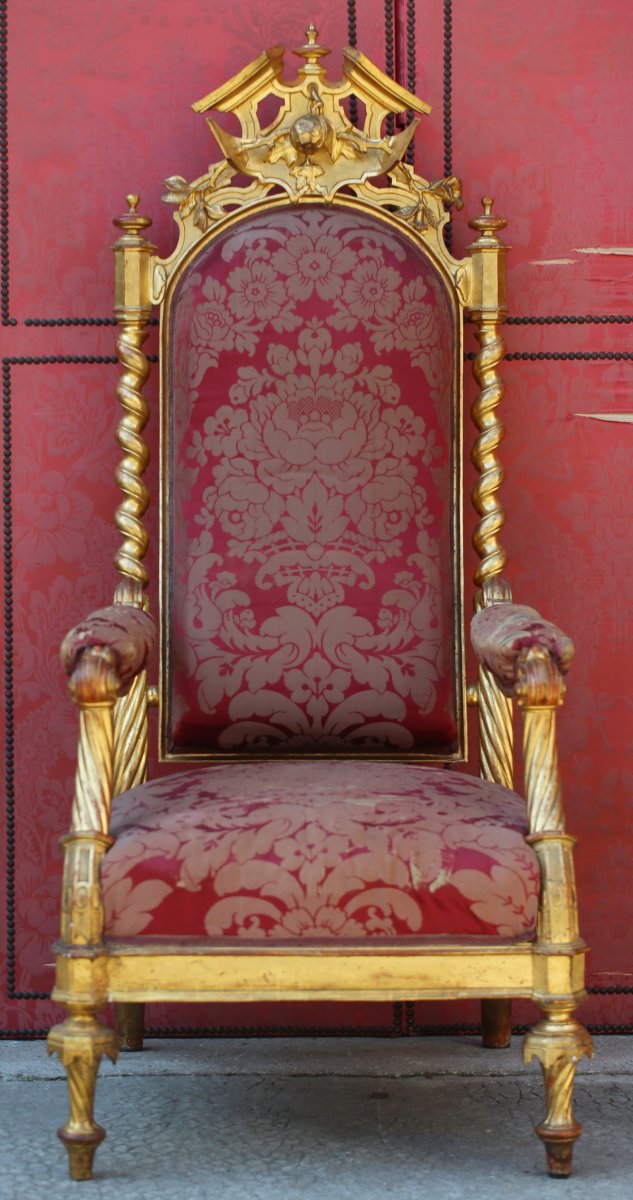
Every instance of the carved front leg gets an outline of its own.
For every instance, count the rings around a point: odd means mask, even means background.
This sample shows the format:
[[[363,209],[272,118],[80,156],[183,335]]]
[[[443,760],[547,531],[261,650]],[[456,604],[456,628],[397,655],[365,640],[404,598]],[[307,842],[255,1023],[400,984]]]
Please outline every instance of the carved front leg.
[[[68,1152],[70,1178],[78,1181],[91,1179],[95,1150],[105,1136],[105,1131],[93,1120],[94,1100],[97,1074],[101,1058],[105,1054],[114,1062],[117,1056],[117,1041],[115,1033],[97,1020],[95,1007],[69,1004],[70,1015],[63,1023],[52,1028],[48,1036],[48,1054],[57,1053],[67,1073],[69,1100],[69,1117],[67,1123],[57,1131]]]
[[[536,1057],[541,1064],[546,1092],[547,1111],[544,1121],[536,1127],[536,1132],[545,1144],[549,1174],[554,1177],[565,1177],[571,1173],[573,1145],[583,1130],[572,1114],[573,1087],[576,1067],[583,1055],[593,1056],[593,1047],[589,1034],[571,1015],[571,1006],[562,1010],[549,1009],[545,1018],[527,1034],[524,1042],[523,1055],[526,1064]]]

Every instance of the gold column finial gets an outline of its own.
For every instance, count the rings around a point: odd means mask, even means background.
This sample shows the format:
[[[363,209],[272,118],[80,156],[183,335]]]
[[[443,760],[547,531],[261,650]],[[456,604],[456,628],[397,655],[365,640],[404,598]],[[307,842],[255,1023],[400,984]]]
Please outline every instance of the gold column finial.
[[[469,227],[480,233],[480,238],[497,240],[496,233],[507,226],[507,221],[503,218],[492,214],[492,210],[495,198],[488,196],[481,197],[481,203],[484,211],[482,215],[469,221]]]
[[[313,22],[311,22],[306,32],[306,43],[292,52],[305,60],[304,64],[299,69],[299,76],[304,77],[312,75],[322,77],[325,73],[325,69],[318,60],[330,54],[330,50],[318,44],[318,32]]]
[[[126,202],[128,205],[128,212],[119,217],[113,219],[113,224],[118,228],[123,230],[124,234],[135,236],[140,234],[142,230],[148,228],[152,223],[151,219],[138,214],[137,210],[140,199],[139,195],[131,193],[126,196]]]

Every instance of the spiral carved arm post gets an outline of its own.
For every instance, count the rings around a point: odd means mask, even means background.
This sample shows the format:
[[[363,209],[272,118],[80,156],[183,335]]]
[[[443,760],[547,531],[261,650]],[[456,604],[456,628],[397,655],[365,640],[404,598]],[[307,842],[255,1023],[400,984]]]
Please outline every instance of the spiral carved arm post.
[[[481,348],[472,365],[479,392],[470,412],[478,432],[470,456],[480,475],[473,490],[472,500],[479,518],[473,535],[473,545],[480,559],[475,575],[475,584],[482,589],[476,600],[477,608],[511,599],[507,585],[499,578],[508,559],[498,536],[506,519],[498,496],[505,474],[496,454],[505,432],[496,412],[505,390],[497,368],[504,357],[505,347],[499,329],[507,314],[505,272],[506,247],[497,236],[507,223],[504,219],[492,215],[493,199],[486,197],[482,199],[483,215],[472,220],[470,225],[479,235],[469,248],[472,264],[471,320],[477,327],[477,335]],[[483,667],[479,673],[477,693],[480,730],[480,769],[482,776],[509,787],[513,785],[512,707],[489,673]]]
[[[481,560],[475,574],[475,583],[481,585],[487,579],[503,572],[507,558],[498,536],[505,522],[505,512],[497,496],[506,474],[496,454],[505,434],[504,428],[496,412],[505,390],[497,368],[505,354],[505,344],[499,332],[499,320],[481,319],[476,334],[481,347],[473,363],[473,373],[480,389],[471,411],[473,420],[479,432],[472,449],[471,458],[480,475],[472,494],[473,503],[479,517],[473,536],[473,544]]]
[[[141,435],[149,417],[149,408],[141,391],[149,375],[149,362],[142,349],[148,334],[147,328],[151,313],[150,275],[155,248],[141,233],[151,224],[150,219],[137,214],[138,196],[130,195],[127,199],[130,211],[113,221],[124,232],[115,244],[115,314],[120,327],[117,343],[117,354],[123,368],[117,387],[117,397],[125,412],[117,430],[117,439],[124,453],[115,476],[124,496],[115,518],[116,524],[124,539],[116,557],[116,565],[123,577],[138,581],[143,589],[147,586],[148,576],[142,561],[147,549],[148,536],[142,520],[150,498],[142,478],[149,461],[149,452]]]
[[[471,497],[479,518],[473,537],[473,544],[481,560],[475,575],[475,582],[479,587],[488,579],[503,572],[507,557],[498,537],[505,520],[505,514],[497,495],[503,482],[504,472],[496,453],[504,436],[504,429],[496,411],[504,393],[504,386],[498,368],[505,355],[505,345],[500,333],[500,327],[507,315],[505,272],[505,260],[508,247],[499,240],[497,233],[507,225],[504,219],[492,215],[493,200],[486,196],[482,201],[485,213],[468,224],[480,234],[469,248],[472,261],[473,290],[470,308],[471,321],[477,326],[476,335],[481,347],[473,363],[473,373],[480,389],[470,413],[479,432],[470,455],[480,475]]]
[[[145,781],[147,776],[148,732],[148,699],[147,672],[143,669],[135,677],[128,692],[117,700],[114,713],[113,797]],[[147,599],[138,580],[123,579],[116,588],[114,600],[116,604],[128,604],[147,610]]]
[[[503,693],[489,670],[481,664],[478,671],[477,699],[478,697],[480,776],[511,789],[514,785],[513,736],[512,700]],[[511,592],[507,583],[497,576],[486,580],[476,598],[475,605],[477,611],[492,604],[512,601]]]
[[[141,391],[149,375],[149,361],[142,348],[148,334],[147,328],[151,312],[151,277],[155,248],[142,233],[151,223],[150,219],[137,214],[138,197],[130,194],[127,198],[130,210],[113,222],[123,233],[115,245],[115,313],[120,326],[117,344],[117,353],[123,369],[117,385],[117,397],[124,411],[117,429],[117,439],[124,454],[116,473],[116,480],[123,493],[123,501],[115,514],[115,522],[124,539],[114,559],[123,578],[117,589],[114,602],[146,607],[147,603],[143,593],[149,580],[143,561],[148,545],[148,533],[142,521],[150,498],[142,477],[149,462],[149,453],[142,434],[149,417],[149,407]],[[117,702],[114,723],[114,795],[146,779],[147,747],[147,677],[143,671],[135,680],[128,694]]]
[[[506,516],[497,496],[505,476],[496,452],[505,434],[496,412],[505,390],[497,368],[505,355],[505,346],[499,330],[507,314],[505,272],[506,247],[496,234],[507,225],[504,219],[492,216],[492,198],[482,199],[483,214],[469,223],[479,236],[469,248],[472,264],[471,320],[477,325],[476,335],[481,347],[472,365],[479,392],[470,412],[478,433],[470,457],[480,474],[471,497],[479,519],[473,535],[473,544],[481,561],[475,573],[475,584],[482,589],[476,600],[476,608],[510,598],[509,588],[500,578],[507,558],[498,537]],[[480,666],[476,691],[479,720],[479,756],[481,777],[513,788],[513,754],[512,703],[503,694],[490,673]],[[509,1045],[511,1031],[511,1006],[508,1000],[484,1000],[482,1004],[483,1045],[493,1047]]]
[[[565,833],[556,742],[556,713],[565,693],[559,666],[548,651],[535,646],[523,652],[518,661],[516,695],[524,717],[524,746],[525,776],[530,832],[529,840],[538,856],[541,871],[542,891],[536,946],[533,997],[545,1011],[545,1017],[525,1038],[523,1053],[525,1063],[536,1057],[542,1067],[547,1103],[546,1118],[535,1129],[545,1146],[549,1173],[553,1176],[567,1176],[571,1173],[573,1144],[582,1131],[572,1114],[573,1083],[578,1060],[594,1052],[589,1034],[572,1015],[576,1006],[584,997],[584,945],[579,936],[573,860],[573,839]]]
[[[147,327],[151,312],[151,277],[155,248],[142,234],[151,223],[148,218],[137,215],[138,196],[129,195],[129,212],[113,222],[124,232],[115,245],[116,293],[115,313],[121,327],[117,342],[117,354],[123,368],[117,387],[117,397],[125,413],[117,427],[117,439],[124,453],[115,476],[124,498],[116,513],[115,522],[124,539],[114,561],[122,577],[114,602],[148,606],[143,593],[149,580],[143,561],[148,545],[148,533],[142,521],[150,498],[142,477],[149,462],[149,453],[142,434],[149,417],[149,407],[141,391],[149,375],[149,361],[142,348],[148,334]],[[143,670],[135,679],[129,692],[117,702],[114,718],[114,796],[142,782],[147,778],[148,723],[147,712],[147,674]],[[124,1049],[131,1048],[126,1031],[131,1020],[140,1031],[133,1048],[142,1048],[143,1005],[116,1005],[116,1018]]]

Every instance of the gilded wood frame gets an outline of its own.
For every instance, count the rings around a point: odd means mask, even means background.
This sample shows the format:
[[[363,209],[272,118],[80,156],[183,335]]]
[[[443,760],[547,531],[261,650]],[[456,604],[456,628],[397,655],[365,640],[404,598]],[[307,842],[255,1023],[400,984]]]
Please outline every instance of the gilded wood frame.
[[[543,1008],[545,1018],[526,1036],[524,1055],[541,1061],[547,1093],[547,1115],[537,1130],[546,1145],[550,1174],[569,1174],[573,1144],[580,1130],[572,1115],[572,1085],[578,1059],[592,1051],[589,1037],[571,1014],[584,995],[584,946],[578,931],[571,839],[564,830],[555,734],[556,713],[565,692],[557,663],[538,647],[522,653],[513,694],[524,714],[524,755],[529,837],[541,864],[542,890],[536,941],[509,943],[497,939],[405,940],[392,944],[271,946],[133,939],[105,942],[99,866],[112,840],[109,829],[112,796],[146,777],[147,707],[157,702],[157,688],[147,686],[143,672],[123,696],[112,651],[98,646],[81,653],[70,684],[80,711],[80,747],[70,832],[66,838],[62,918],[54,999],[67,1006],[68,1018],[49,1033],[49,1051],[58,1052],[69,1076],[70,1118],[59,1134],[68,1150],[72,1178],[90,1179],[94,1152],[104,1134],[92,1116],[96,1075],[102,1054],[116,1057],[117,1037],[96,1015],[108,1000],[137,1004],[147,1000],[367,999],[372,1000],[529,996]],[[116,312],[120,327],[118,351],[123,370],[116,392],[124,411],[117,436],[124,454],[116,475],[124,497],[115,519],[123,538],[116,562],[122,576],[115,602],[145,607],[147,533],[142,522],[148,498],[142,478],[148,455],[142,434],[149,413],[142,389],[150,367],[143,351],[151,310],[212,229],[222,228],[262,205],[328,201],[342,188],[341,201],[409,230],[451,280],[462,307],[469,309],[481,346],[473,368],[480,389],[472,411],[478,434],[471,454],[480,474],[472,496],[479,518],[473,540],[481,560],[477,572],[480,606],[508,600],[510,594],[500,578],[506,558],[498,537],[505,517],[497,495],[504,475],[496,453],[504,432],[496,412],[504,391],[498,370],[505,349],[499,330],[506,314],[503,220],[492,215],[492,200],[484,199],[484,214],[470,223],[477,235],[466,260],[453,260],[442,239],[446,204],[460,204],[460,184],[455,177],[428,184],[400,162],[416,123],[387,139],[379,134],[385,115],[429,109],[353,50],[345,51],[343,82],[328,85],[321,62],[326,53],[312,27],[302,48],[298,82],[289,85],[281,79],[283,48],[275,47],[194,108],[237,112],[242,120],[242,139],[230,138],[210,122],[225,157],[191,186],[177,176],[168,181],[168,198],[179,203],[180,242],[170,259],[160,260],[145,235],[150,220],[137,214],[138,197],[129,197],[129,211],[115,222],[123,233],[116,245]],[[511,711],[493,679],[483,670],[467,697],[481,716],[481,770],[486,778],[512,783]],[[283,102],[275,124],[262,132],[257,125],[258,103],[272,93]],[[339,102],[352,93],[366,106],[364,131],[353,130]],[[232,184],[237,170],[252,179],[244,188]],[[388,188],[371,184],[373,176],[388,176]]]
[[[170,322],[172,301],[179,283],[215,240],[259,213],[318,203],[320,199],[312,194],[293,199],[283,194],[259,199],[221,217],[196,242],[181,236],[182,253],[177,259],[173,257],[161,301],[161,365],[160,386],[161,420],[161,558],[160,577],[161,597],[160,703],[160,733],[159,752],[161,761],[244,761],[267,757],[267,753],[169,750],[168,733],[171,724],[168,701],[171,647],[172,607],[170,548],[172,502],[171,423],[170,367],[171,355]],[[417,230],[383,207],[372,204],[365,198],[339,194],[334,199],[337,208],[351,210],[383,223],[404,237],[429,263],[442,282],[451,311],[453,347],[451,391],[451,539],[452,591],[455,612],[452,654],[452,672],[459,743],[453,753],[407,752],[397,755],[400,761],[464,762],[466,758],[466,689],[464,659],[463,542],[463,471],[462,467],[463,389],[463,302],[455,289],[454,278],[460,263],[449,272],[452,262],[441,261]],[[394,758],[394,754],[377,752],[372,757],[376,760]],[[353,752],[341,752],[338,757],[354,757]],[[313,758],[332,756],[312,752]]]

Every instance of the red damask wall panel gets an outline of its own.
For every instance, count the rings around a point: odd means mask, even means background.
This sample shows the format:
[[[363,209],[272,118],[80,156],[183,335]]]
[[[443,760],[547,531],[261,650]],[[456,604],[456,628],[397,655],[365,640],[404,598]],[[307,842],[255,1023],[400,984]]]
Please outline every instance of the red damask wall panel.
[[[61,859],[56,840],[69,821],[76,720],[58,667],[57,647],[68,627],[111,596],[114,579],[114,392],[111,225],[128,191],[139,191],[162,254],[173,244],[171,209],[159,202],[162,178],[200,175],[215,152],[206,124],[188,106],[274,42],[298,45],[311,18],[333,51],[333,69],[351,32],[359,47],[434,106],[416,137],[416,168],[433,180],[452,170],[464,178],[466,210],[454,220],[453,247],[461,255],[472,236],[466,224],[486,192],[509,222],[511,307],[504,402],[508,571],[516,599],[538,606],[572,634],[578,649],[560,729],[569,828],[578,838],[577,862],[583,930],[592,948],[585,1021],[633,1029],[632,896],[630,888],[632,610],[630,441],[633,409],[630,193],[631,178],[630,21],[621,1],[536,0],[529,6],[479,0],[464,4],[370,0],[277,0],[223,2],[123,0],[87,5],[81,0],[25,0],[8,6],[8,202],[2,213],[6,561],[5,582],[5,720],[7,886],[2,898],[8,969],[0,981],[1,1029],[28,1036],[47,1027],[56,1013],[46,996],[52,981],[50,945],[55,935]],[[475,1006],[243,1005],[181,1009],[153,1006],[152,1026],[398,1032],[477,1020]],[[156,511],[148,566],[156,571]],[[146,392],[156,412],[155,377]],[[467,580],[475,558],[467,551]],[[147,437],[156,446],[155,422]]]

